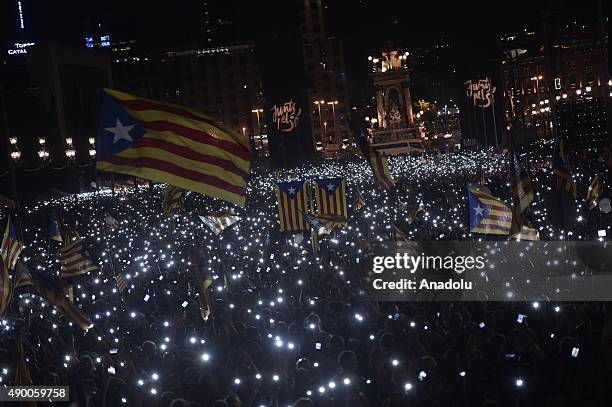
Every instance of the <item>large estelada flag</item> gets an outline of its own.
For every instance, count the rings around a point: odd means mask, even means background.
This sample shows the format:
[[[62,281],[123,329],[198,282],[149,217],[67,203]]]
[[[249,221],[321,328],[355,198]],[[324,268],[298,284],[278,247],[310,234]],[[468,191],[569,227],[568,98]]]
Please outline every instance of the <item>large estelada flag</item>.
[[[98,134],[97,169],[126,174],[165,183],[244,206],[246,197],[246,179],[250,170],[250,155],[248,142],[245,137],[217,123],[199,112],[179,106],[142,98],[114,90],[104,89]]]
[[[469,210],[470,232],[474,233],[491,234],[505,235],[509,234],[512,226],[512,212],[509,206],[493,196],[485,193],[476,189],[468,188],[469,202]]]
[[[302,214],[304,212],[308,212],[306,182],[302,180],[295,180],[297,181],[281,182],[277,183],[277,203],[279,215],[280,227],[280,231],[298,231],[305,230],[309,228],[308,222],[305,221]]]
[[[348,217],[346,191],[346,180],[342,178],[331,178],[327,179],[319,179],[315,181],[315,193],[317,209],[317,215],[335,215],[345,219],[344,225],[346,225]]]

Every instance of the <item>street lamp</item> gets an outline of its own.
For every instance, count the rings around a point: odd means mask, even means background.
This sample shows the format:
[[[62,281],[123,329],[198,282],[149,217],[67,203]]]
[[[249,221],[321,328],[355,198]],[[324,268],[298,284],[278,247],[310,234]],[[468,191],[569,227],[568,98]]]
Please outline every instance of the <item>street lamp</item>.
[[[332,108],[333,122],[334,142],[336,139],[336,132],[337,134],[336,128],[335,109],[335,105],[339,104],[338,103],[338,101],[337,100],[333,101],[327,102],[328,105],[331,105]]]
[[[327,121],[325,121],[323,122],[324,130],[324,135],[327,136]]]
[[[318,100],[313,103],[316,104],[318,108],[319,119],[320,123],[320,129],[323,127],[322,122],[321,109],[321,105],[325,103],[325,101],[323,100]]]
[[[264,149],[262,136],[261,133],[260,117],[260,113],[263,113],[263,109],[258,108],[260,109],[252,109],[251,112],[256,114],[257,122],[257,135],[260,141],[262,153]]]

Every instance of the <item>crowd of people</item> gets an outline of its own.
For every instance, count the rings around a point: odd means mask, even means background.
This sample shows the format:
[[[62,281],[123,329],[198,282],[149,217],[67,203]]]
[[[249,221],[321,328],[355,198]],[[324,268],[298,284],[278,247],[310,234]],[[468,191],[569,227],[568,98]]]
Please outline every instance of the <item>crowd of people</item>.
[[[396,226],[411,240],[475,240],[489,237],[469,233],[466,183],[485,183],[493,195],[510,202],[507,153],[478,152],[390,158],[390,166],[397,185],[390,191],[377,189],[367,162],[361,159],[328,162],[275,173],[256,164],[249,180],[246,208],[230,207],[227,203],[192,193],[170,220],[162,213],[161,185],[132,187],[115,191],[105,189],[34,203],[23,208],[19,219],[25,247],[20,258],[26,266],[59,280],[58,242],[49,240],[49,218],[52,207],[61,208],[66,223],[75,224],[85,243],[85,255],[100,266],[100,271],[71,279],[76,304],[95,324],[86,333],[34,293],[18,291],[0,328],[0,385],[12,385],[16,369],[17,342],[23,341],[33,385],[70,385],[71,400],[81,406],[205,407],[475,406],[612,406],[612,372],[607,365],[609,318],[605,303],[485,302],[472,303],[376,302],[368,299],[361,286],[362,242],[394,240]],[[551,144],[543,143],[522,156],[536,193],[530,214],[543,240],[601,240],[600,230],[611,231],[609,217],[588,209],[583,198],[591,176],[599,171],[607,183],[606,163],[595,156],[572,169],[580,193],[563,226],[551,221],[555,182],[550,170]],[[346,177],[348,187],[349,225],[319,238],[317,253],[313,252],[310,233],[279,233],[275,188],[277,180]],[[190,253],[195,246],[203,252],[214,281],[209,289],[212,312],[207,321],[202,320]],[[198,217],[231,209],[241,220],[216,236]],[[114,279],[122,274],[128,287],[121,292]],[[109,229],[105,219],[109,213],[120,225]],[[354,204],[360,194],[366,205]],[[412,216],[419,205],[423,210]]]

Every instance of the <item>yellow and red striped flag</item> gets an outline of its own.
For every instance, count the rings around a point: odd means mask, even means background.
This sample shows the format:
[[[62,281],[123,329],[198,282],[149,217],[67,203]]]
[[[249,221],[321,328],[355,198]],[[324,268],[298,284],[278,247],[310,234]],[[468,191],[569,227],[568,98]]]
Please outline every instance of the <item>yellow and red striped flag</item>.
[[[595,175],[592,180],[589,187],[587,192],[586,199],[589,209],[591,210],[597,206],[599,202],[601,195],[603,191],[603,185],[598,175]]]
[[[345,219],[338,225],[346,225],[348,218],[346,191],[346,180],[342,178],[332,178],[328,179],[318,179],[315,183],[315,193],[317,209],[317,216],[324,215],[337,215],[335,216]]]
[[[521,165],[517,150],[512,138],[510,144],[510,175],[512,187],[512,234],[516,234],[520,232],[523,226],[532,226],[527,216],[527,210],[534,200],[534,194],[530,180]]]
[[[390,189],[395,185],[395,181],[392,177],[390,173],[388,161],[387,157],[381,153],[371,148],[370,147],[369,156],[369,162],[375,177],[377,186],[382,189]]]
[[[185,190],[181,188],[170,185],[168,185],[162,193],[162,197],[163,201],[162,203],[165,216],[169,218],[174,211],[183,207],[185,195]]]
[[[8,218],[2,243],[0,247],[0,253],[2,258],[5,259],[7,267],[12,270],[14,268],[18,258],[23,248],[22,244],[19,240],[16,230],[13,224],[10,216]]]
[[[73,284],[71,284],[63,283],[61,286],[63,294],[69,300],[70,304],[74,304],[74,288]]]
[[[64,244],[60,249],[61,278],[72,277],[82,275],[90,272],[99,270],[98,266],[84,256],[82,250],[83,241],[77,231],[73,228],[66,228],[62,227],[62,237]]]
[[[539,231],[535,228],[523,225],[519,233],[516,234],[512,236],[514,238],[518,240],[536,241],[540,241]]]
[[[193,248],[192,257],[194,265],[194,271],[198,290],[201,315],[204,321],[207,321],[212,312],[212,307],[208,291],[213,282],[212,276],[207,266],[201,251]]]
[[[75,305],[71,304],[69,300],[65,295],[61,287],[57,285],[46,276],[35,271],[29,271],[20,261],[16,267],[16,287],[22,287],[33,286],[37,293],[49,304],[58,308],[66,318],[77,324],[82,330],[86,331],[92,327],[93,323]]]
[[[115,278],[116,285],[117,287],[120,291],[121,292],[125,291],[128,287],[127,281],[122,273],[119,273]]]
[[[249,173],[251,156],[247,139],[239,133],[222,126],[203,114],[188,108],[138,97],[114,90],[105,89],[103,97],[98,134],[97,169],[126,174],[165,183],[244,206],[246,198],[246,179]]]
[[[280,231],[297,231],[306,230],[310,227],[308,223],[304,218],[302,213],[308,212],[306,181],[279,182],[277,185],[277,203],[279,215],[280,227]]]
[[[470,232],[474,233],[508,235],[512,226],[512,212],[509,206],[493,196],[473,188],[468,189],[469,201],[469,210]]]
[[[218,235],[226,229],[238,222],[241,221],[242,218],[229,211],[225,211],[215,215],[210,215],[206,216],[198,215],[204,224],[216,235]]]
[[[9,271],[6,262],[3,258],[0,258],[0,318],[3,318],[10,303],[12,291],[11,290],[11,282],[9,276]]]

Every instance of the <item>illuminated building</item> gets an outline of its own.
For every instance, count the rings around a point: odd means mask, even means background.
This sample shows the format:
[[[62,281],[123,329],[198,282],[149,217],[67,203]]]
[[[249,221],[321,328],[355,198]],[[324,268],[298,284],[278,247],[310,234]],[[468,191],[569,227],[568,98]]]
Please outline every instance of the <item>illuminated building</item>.
[[[548,60],[545,51],[546,40],[543,30],[506,34],[500,38],[500,66],[505,106],[504,114],[507,128],[515,133],[515,139],[521,142],[526,142],[536,137],[552,138],[554,122],[558,124],[557,133],[570,135],[570,145],[574,143],[583,144],[579,138],[590,138],[601,139],[605,138],[605,128],[598,123],[606,117],[605,99],[610,97],[609,75],[606,69],[607,63],[607,31],[603,23],[584,25],[574,23],[562,25],[556,20],[551,23],[548,41],[550,43]],[[556,112],[556,120],[553,120],[552,113]],[[587,116],[593,120],[585,121]]]
[[[254,148],[261,154],[267,153],[266,125],[265,120],[266,113],[262,108],[262,90],[255,55],[255,46],[247,44],[223,47],[178,49],[153,55],[115,59],[113,66],[113,77],[118,88],[148,98],[167,101],[196,109],[249,138]]]
[[[327,158],[335,158],[340,157],[351,150],[353,145],[353,136],[349,127],[347,119],[349,112],[349,97],[346,79],[344,56],[342,42],[337,38],[327,36],[325,26],[322,0],[303,0],[303,7],[299,10],[303,43],[304,60],[310,107],[310,118],[313,131],[313,143],[316,151],[323,154]]]

